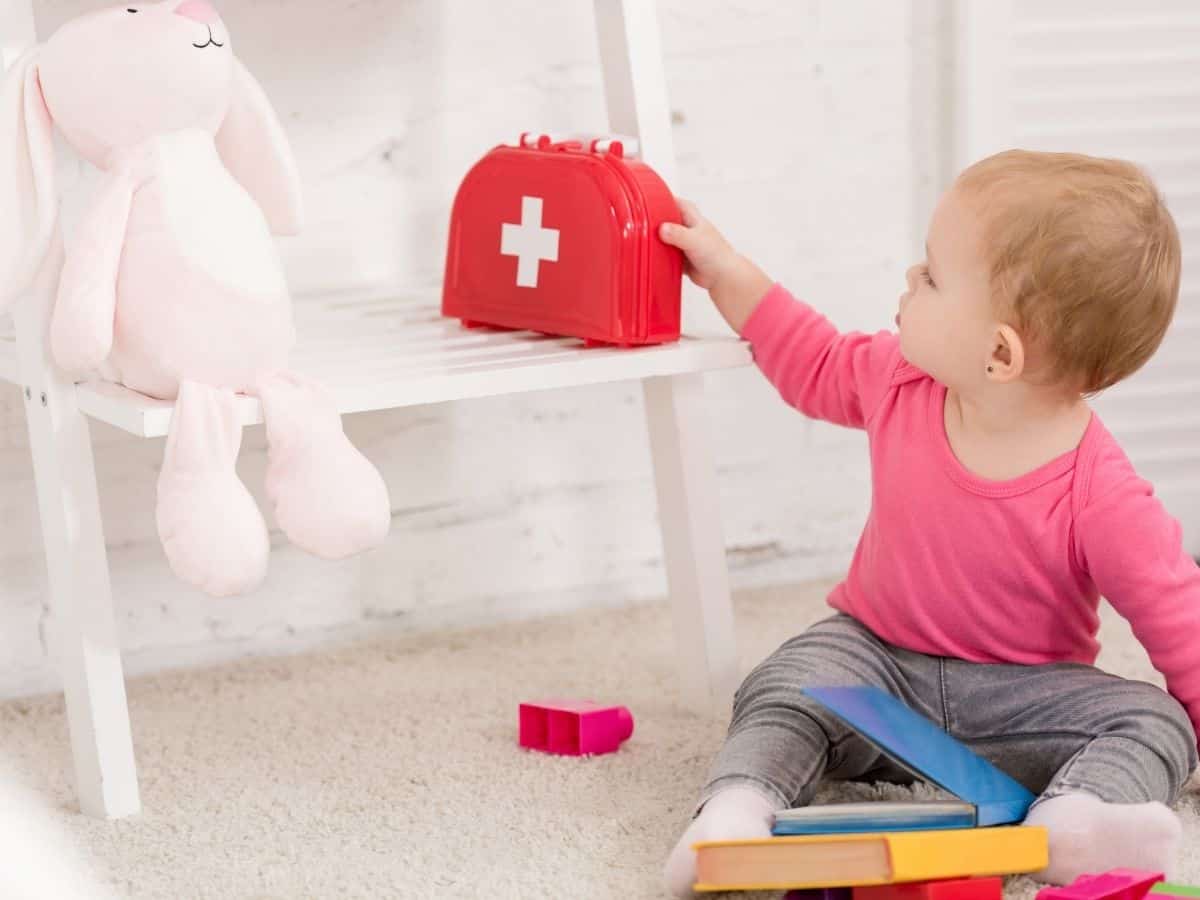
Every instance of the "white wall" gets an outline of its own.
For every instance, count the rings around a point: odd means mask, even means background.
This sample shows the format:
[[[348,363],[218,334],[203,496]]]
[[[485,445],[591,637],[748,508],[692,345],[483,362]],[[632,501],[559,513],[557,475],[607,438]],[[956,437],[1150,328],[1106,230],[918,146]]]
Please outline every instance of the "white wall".
[[[385,472],[396,509],[388,546],[343,564],[312,560],[276,539],[269,582],[255,595],[217,602],[179,584],[169,574],[153,532],[153,487],[163,442],[134,440],[98,424],[93,429],[120,631],[130,671],[295,645],[360,628],[461,623],[632,600],[665,593],[640,389],[630,384],[349,417],[346,429]],[[845,327],[885,327],[938,187],[947,174],[945,98],[949,31],[943,4],[753,0],[662,0],[659,6],[680,165],[677,192],[693,199],[746,253]],[[397,283],[419,295],[437,290],[450,200],[460,175],[490,146],[523,130],[602,130],[605,121],[590,2],[438,0],[225,0],[221,5],[239,53],[266,85],[294,142],[308,191],[309,228],[284,245],[291,281],[298,291],[361,283]],[[866,446],[860,435],[804,420],[781,403],[755,370],[711,376],[709,386],[729,563],[735,587],[834,574],[847,563],[867,508]],[[43,689],[56,683],[43,655],[44,571],[23,418],[16,388],[4,386],[0,399],[0,696]],[[239,471],[261,500],[262,434],[248,431]],[[42,34],[96,1],[44,0],[36,5]],[[689,318],[704,318],[707,298],[691,294]]]
[[[1047,151],[1074,151],[1135,160],[1149,172],[1165,195],[1179,229],[1183,252],[1183,278],[1176,317],[1161,347],[1144,369],[1096,399],[1095,408],[1173,513],[1181,519],[1192,551],[1200,545],[1200,411],[1194,399],[1200,394],[1200,282],[1196,275],[1196,249],[1200,244],[1200,146],[1190,111],[1200,99],[1200,28],[1193,0],[1157,0],[1150,4],[1124,0],[1020,0],[1010,3],[958,0],[959,22],[973,51],[957,75],[960,122],[956,124],[963,164],[1012,145]]]

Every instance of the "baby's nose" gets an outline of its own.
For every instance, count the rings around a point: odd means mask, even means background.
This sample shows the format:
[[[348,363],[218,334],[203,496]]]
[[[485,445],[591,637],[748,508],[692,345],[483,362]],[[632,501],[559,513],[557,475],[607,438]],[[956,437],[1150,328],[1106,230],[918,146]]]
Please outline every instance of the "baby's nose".
[[[214,7],[205,0],[186,0],[175,9],[175,13],[203,24],[211,24],[219,19],[219,15]]]

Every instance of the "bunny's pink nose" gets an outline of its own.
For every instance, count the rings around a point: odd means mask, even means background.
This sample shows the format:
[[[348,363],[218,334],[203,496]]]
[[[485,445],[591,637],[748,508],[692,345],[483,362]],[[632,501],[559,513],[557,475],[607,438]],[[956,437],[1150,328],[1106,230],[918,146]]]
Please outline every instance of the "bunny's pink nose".
[[[186,0],[175,9],[175,13],[204,24],[211,24],[219,19],[219,15],[214,7],[205,0]]]

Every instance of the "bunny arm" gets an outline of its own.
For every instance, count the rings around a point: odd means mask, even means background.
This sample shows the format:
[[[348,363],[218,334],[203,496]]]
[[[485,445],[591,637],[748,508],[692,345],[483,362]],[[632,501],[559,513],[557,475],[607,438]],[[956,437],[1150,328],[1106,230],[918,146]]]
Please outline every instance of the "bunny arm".
[[[73,246],[67,254],[63,267],[50,329],[50,345],[54,359],[61,368],[71,373],[83,373],[100,365],[112,350],[118,272],[136,183],[129,174],[121,172],[109,175],[78,228]]]

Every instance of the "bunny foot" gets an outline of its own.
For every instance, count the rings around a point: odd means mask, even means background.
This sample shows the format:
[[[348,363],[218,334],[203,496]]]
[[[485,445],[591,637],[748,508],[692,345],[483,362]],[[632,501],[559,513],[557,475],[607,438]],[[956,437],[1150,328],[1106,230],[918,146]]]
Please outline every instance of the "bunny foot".
[[[252,590],[265,578],[269,548],[268,529],[254,500],[237,476],[234,468],[242,434],[231,392],[187,380],[180,385],[168,436],[162,470],[159,477],[156,517],[160,539],[171,568],[179,578],[215,596],[227,596]]]
[[[169,563],[176,576],[213,596],[222,597],[249,592],[261,584],[268,569],[269,540],[266,524],[253,498],[233,471],[223,473],[208,473],[208,477],[160,479],[158,488],[157,523],[160,540]]]
[[[388,491],[379,471],[347,440],[331,396],[317,384],[294,374],[280,374],[264,380],[259,386],[269,442],[266,488],[278,525],[293,543],[312,554],[332,560],[347,557],[382,544],[390,528],[391,514]]]

